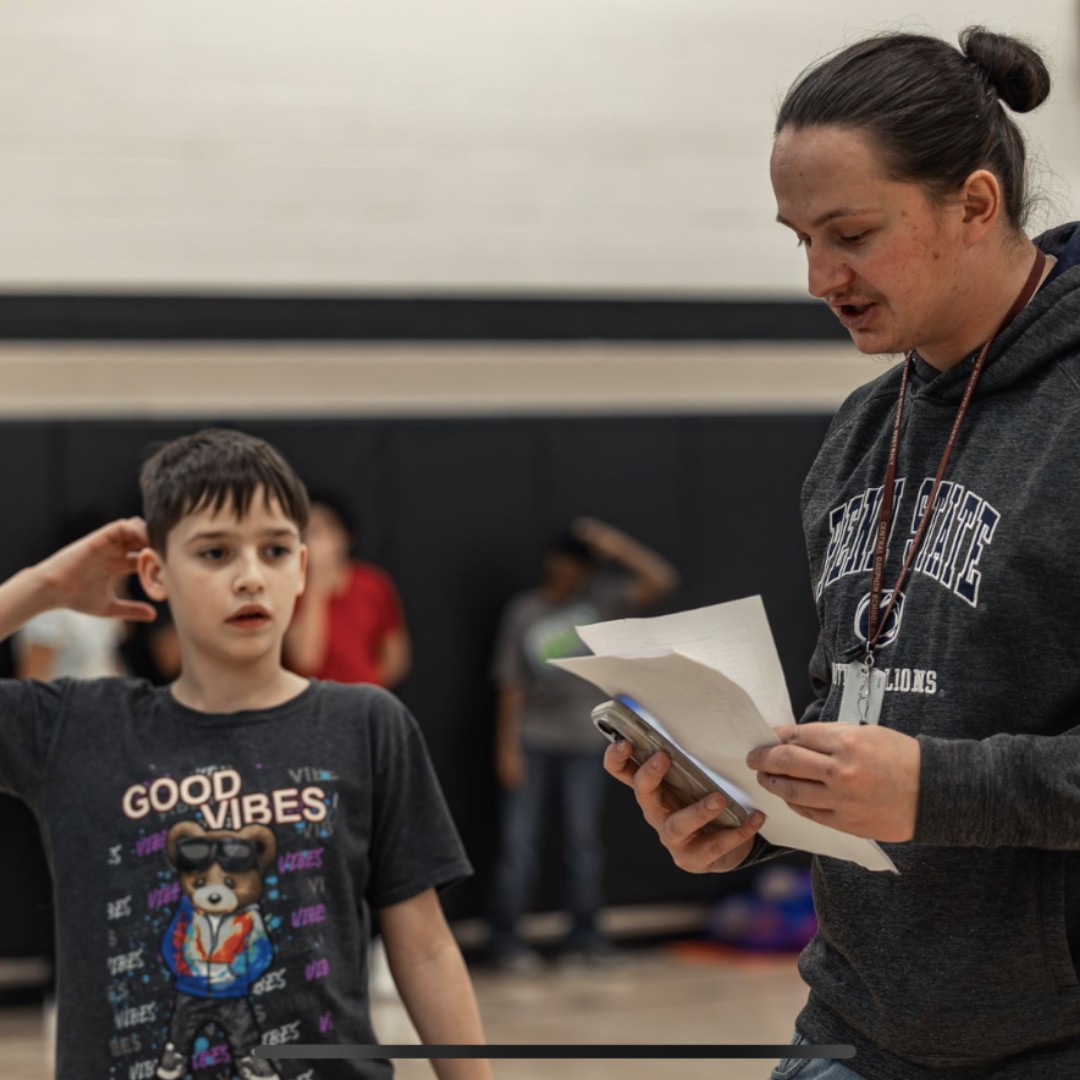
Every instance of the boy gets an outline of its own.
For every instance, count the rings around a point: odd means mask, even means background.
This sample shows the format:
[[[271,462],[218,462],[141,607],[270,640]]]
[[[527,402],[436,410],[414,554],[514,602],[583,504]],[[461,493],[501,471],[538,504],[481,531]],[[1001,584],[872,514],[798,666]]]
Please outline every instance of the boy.
[[[662,556],[615,527],[592,518],[580,518],[569,533],[550,542],[544,551],[542,581],[511,599],[502,618],[495,651],[494,674],[498,687],[495,760],[497,775],[502,790],[499,854],[492,893],[490,957],[496,967],[523,972],[537,969],[541,958],[523,942],[518,926],[529,905],[539,866],[542,836],[549,794],[558,796],[565,875],[560,884],[573,923],[559,950],[567,957],[604,963],[613,953],[597,922],[602,902],[603,869],[601,828],[604,775],[596,766],[597,747],[603,740],[588,721],[591,709],[605,699],[593,687],[547,663],[549,659],[574,655],[585,649],[574,627],[635,614],[661,601],[678,587],[678,572]],[[624,571],[614,578],[600,571],[603,560]]]
[[[107,525],[0,585],[0,638],[52,607],[147,621],[153,608],[115,597],[113,583],[136,570],[150,600],[168,601],[180,639],[183,671],[169,688],[126,679],[0,682],[0,788],[25,798],[39,818],[55,882],[58,936],[59,1021],[58,1080],[146,1077],[174,1080],[225,1062],[239,1080],[259,1078],[389,1077],[388,1062],[275,1062],[255,1055],[255,1046],[299,1042],[372,1043],[364,973],[371,910],[376,909],[396,982],[421,1038],[430,1043],[481,1043],[483,1036],[468,973],[443,917],[435,889],[471,873],[413,719],[396,699],[379,689],[307,681],[281,667],[282,638],[305,582],[307,496],[296,474],[268,444],[236,431],[207,430],[166,444],[147,462],[140,474],[145,516]],[[488,1080],[486,1061],[435,1062],[439,1080]]]

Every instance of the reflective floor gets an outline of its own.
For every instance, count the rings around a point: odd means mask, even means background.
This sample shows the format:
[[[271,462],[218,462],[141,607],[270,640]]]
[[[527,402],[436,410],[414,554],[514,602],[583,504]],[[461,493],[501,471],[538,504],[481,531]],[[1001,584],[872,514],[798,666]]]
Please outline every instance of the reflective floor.
[[[790,1037],[792,1022],[805,997],[805,988],[795,970],[795,957],[719,955],[691,947],[668,946],[627,952],[614,968],[554,967],[532,976],[498,974],[478,968],[473,974],[490,1043],[571,1044],[575,1043],[782,1044]],[[613,1076],[627,1080],[767,1080],[772,1062],[748,1060],[698,1061],[532,1061],[515,1059],[495,1062],[496,1080],[608,1080]],[[4,1080],[49,1080],[52,1074],[47,1062],[44,1018],[39,1008],[0,1009],[0,1058]],[[380,1041],[401,1044],[418,1042],[402,1006],[393,998],[376,1002],[373,1015]],[[434,1075],[425,1061],[401,1061],[397,1071],[399,1080],[426,1080]]]

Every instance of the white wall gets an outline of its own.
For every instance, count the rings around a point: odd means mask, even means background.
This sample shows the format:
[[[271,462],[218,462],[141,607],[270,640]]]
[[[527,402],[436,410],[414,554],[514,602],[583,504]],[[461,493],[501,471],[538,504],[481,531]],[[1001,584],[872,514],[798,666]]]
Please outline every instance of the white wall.
[[[1,0],[0,5],[0,289],[147,290],[590,291],[802,296],[801,254],[779,226],[765,176],[773,111],[783,88],[813,58],[867,32],[895,25],[954,35],[971,21],[1028,34],[1048,48],[1057,73],[1053,99],[1027,124],[1052,166],[1050,220],[1072,216],[1080,203],[1080,127],[1076,5],[1069,0],[1040,0],[1018,16],[1015,0],[851,4],[833,0],[124,0]]]

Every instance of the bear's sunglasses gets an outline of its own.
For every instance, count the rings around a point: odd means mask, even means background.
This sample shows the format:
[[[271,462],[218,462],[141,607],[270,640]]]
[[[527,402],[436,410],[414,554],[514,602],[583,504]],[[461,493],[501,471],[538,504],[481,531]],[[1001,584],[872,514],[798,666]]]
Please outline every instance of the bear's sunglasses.
[[[257,864],[259,846],[256,841],[237,838],[205,839],[197,837],[186,837],[177,841],[176,847],[178,868],[185,871],[204,871],[215,863],[227,872],[241,873],[254,869]]]

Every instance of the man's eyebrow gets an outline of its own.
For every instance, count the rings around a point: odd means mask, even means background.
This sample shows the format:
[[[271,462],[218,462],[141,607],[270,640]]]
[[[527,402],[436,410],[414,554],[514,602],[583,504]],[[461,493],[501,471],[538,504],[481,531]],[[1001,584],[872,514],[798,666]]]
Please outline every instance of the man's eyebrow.
[[[811,228],[818,228],[836,218],[852,216],[874,212],[872,208],[866,207],[862,208],[840,207],[827,212],[811,222]],[[778,213],[775,220],[780,223],[790,228],[795,229],[793,225]]]

